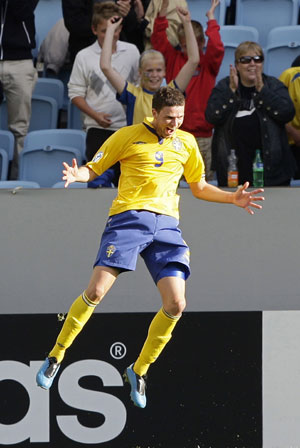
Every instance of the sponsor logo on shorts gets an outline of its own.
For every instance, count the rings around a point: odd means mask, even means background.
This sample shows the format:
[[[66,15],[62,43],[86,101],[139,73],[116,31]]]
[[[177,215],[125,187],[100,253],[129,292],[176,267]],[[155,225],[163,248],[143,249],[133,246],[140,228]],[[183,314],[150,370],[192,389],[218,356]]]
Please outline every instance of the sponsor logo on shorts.
[[[114,245],[109,245],[106,250],[106,254],[109,259],[114,253],[116,249]]]
[[[174,148],[176,151],[180,151],[182,147],[182,141],[179,139],[181,138],[175,137],[172,142],[172,144]]]

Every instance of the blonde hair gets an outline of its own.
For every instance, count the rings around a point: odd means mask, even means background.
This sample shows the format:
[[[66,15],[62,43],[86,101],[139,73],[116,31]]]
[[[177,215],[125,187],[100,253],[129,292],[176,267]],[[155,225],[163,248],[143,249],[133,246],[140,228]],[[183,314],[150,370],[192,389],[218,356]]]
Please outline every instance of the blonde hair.
[[[238,61],[241,57],[246,55],[249,51],[253,51],[254,52],[258,55],[264,57],[263,50],[261,46],[257,43],[252,41],[247,41],[243,42],[236,48],[235,53],[235,62],[237,63]]]
[[[107,2],[98,3],[94,3],[93,10],[92,21],[92,25],[95,29],[99,23],[103,20],[107,20],[114,16],[122,17],[119,11],[118,5],[115,2],[111,1],[105,1]]]
[[[164,65],[165,67],[165,61],[164,57],[162,53],[158,51],[153,49],[148,49],[150,50],[145,50],[141,55],[139,59],[139,68],[141,69],[143,64],[147,61],[150,60],[156,60],[160,59],[161,61]]]

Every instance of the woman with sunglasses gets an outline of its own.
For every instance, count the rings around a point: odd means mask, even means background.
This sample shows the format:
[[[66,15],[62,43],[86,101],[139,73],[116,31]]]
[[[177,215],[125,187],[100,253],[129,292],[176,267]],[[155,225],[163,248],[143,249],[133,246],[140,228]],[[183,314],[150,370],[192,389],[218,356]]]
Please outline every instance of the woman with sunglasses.
[[[295,169],[295,162],[291,153],[285,129],[285,124],[292,120],[295,110],[286,88],[277,78],[265,75],[263,71],[263,65],[264,57],[262,48],[255,42],[246,41],[240,44],[235,51],[235,66],[230,65],[230,75],[220,81],[213,90],[207,104],[206,115],[206,120],[214,125],[214,133],[212,145],[212,169],[216,171],[219,186],[227,186],[227,179],[228,157],[231,149],[235,149],[238,162],[239,184],[249,181],[251,186],[253,179],[252,167],[255,156],[256,149],[261,149],[261,153],[264,164],[264,186],[272,186],[289,185]]]

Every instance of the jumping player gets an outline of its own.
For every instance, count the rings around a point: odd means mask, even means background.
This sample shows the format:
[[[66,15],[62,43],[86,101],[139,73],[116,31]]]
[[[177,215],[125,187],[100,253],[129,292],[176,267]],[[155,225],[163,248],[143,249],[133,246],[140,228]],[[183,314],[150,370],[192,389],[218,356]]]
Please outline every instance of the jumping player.
[[[91,278],[87,288],[73,303],[54,346],[37,374],[37,383],[41,388],[49,389],[65,355],[65,351],[72,343],[92,314],[95,308],[112,286],[120,273],[135,270],[138,254],[142,256],[151,275],[161,295],[162,307],[151,322],[146,340],[137,360],[126,369],[124,376],[131,386],[131,398],[135,405],[141,408],[146,406],[145,375],[150,365],[156,360],[171,337],[173,329],[178,322],[185,307],[185,282],[190,273],[189,262],[189,250],[178,227],[178,207],[179,197],[176,192],[181,176],[184,175],[195,197],[208,201],[233,204],[243,208],[250,214],[254,213],[253,209],[262,209],[256,202],[265,199],[258,195],[263,189],[256,189],[251,192],[247,191],[248,181],[234,192],[224,191],[207,183],[204,176],[204,165],[195,138],[190,134],[178,129],[183,122],[185,98],[179,90],[167,86],[159,89],[153,96],[153,118],[147,119],[142,123],[122,128],[114,133],[102,146],[91,161],[79,168],[74,158],[72,166],[64,163],[63,177],[66,187],[73,182],[89,182],[119,161],[121,165],[121,172],[117,196],[112,203]]]

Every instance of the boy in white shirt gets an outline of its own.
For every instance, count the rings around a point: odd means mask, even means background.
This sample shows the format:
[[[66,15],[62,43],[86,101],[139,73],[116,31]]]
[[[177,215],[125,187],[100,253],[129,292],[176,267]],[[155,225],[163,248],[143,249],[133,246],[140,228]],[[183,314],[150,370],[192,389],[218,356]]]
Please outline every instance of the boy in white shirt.
[[[96,4],[95,2],[92,20],[92,31],[97,37],[96,42],[82,50],[76,56],[68,85],[69,93],[69,97],[74,105],[78,107],[83,114],[84,127],[87,129],[86,148],[86,160],[90,161],[104,141],[117,130],[126,125],[126,119],[125,108],[116,98],[116,91],[104,75],[99,66],[99,61],[107,25],[107,20],[116,15],[121,17],[117,5],[110,1]],[[112,65],[126,79],[130,82],[136,84],[138,77],[139,51],[135,45],[118,40],[123,25],[120,25],[114,34],[113,43]]]

